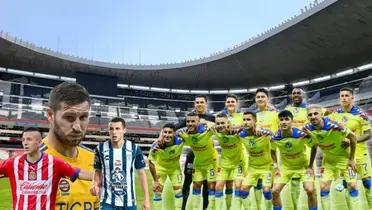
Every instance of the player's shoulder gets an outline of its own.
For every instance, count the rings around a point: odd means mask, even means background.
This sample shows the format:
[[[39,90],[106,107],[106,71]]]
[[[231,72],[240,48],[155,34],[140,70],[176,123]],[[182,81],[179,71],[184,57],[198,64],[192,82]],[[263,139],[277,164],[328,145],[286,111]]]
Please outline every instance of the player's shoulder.
[[[350,111],[351,114],[357,116],[359,116],[364,120],[370,121],[369,120],[368,116],[365,111],[358,106],[353,106],[351,110]]]
[[[340,123],[337,121],[331,119],[327,117],[323,118],[324,122],[324,126],[323,126],[322,130],[330,131],[331,130],[344,130],[344,126]]]
[[[293,135],[293,138],[299,139],[300,138],[306,137],[307,135],[305,132],[297,128],[292,128],[293,133],[292,137]]]
[[[283,136],[281,131],[279,130],[271,136],[271,141],[279,141],[283,139]]]

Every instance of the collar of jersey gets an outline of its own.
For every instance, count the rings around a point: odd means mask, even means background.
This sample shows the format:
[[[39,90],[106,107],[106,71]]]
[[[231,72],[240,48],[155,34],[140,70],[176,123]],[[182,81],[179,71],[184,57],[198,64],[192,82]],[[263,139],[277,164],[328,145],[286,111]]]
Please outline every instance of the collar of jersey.
[[[292,136],[290,137],[298,139],[299,138],[303,137],[305,135],[304,132],[303,132],[296,128],[292,128]],[[273,140],[280,140],[284,138],[282,134],[282,131],[280,130],[278,130],[276,134],[273,138]]]

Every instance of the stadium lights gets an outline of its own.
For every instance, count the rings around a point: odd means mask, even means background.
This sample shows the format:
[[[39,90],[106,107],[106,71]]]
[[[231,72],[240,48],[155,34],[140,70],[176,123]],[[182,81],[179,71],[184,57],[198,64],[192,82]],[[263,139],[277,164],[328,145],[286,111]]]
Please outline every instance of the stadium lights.
[[[96,102],[92,105],[98,106],[102,105],[98,102]]]
[[[6,68],[0,67],[0,71],[5,72],[6,70]]]
[[[284,85],[275,85],[277,86],[272,86],[267,89],[271,90],[277,90],[282,89],[286,86]]]
[[[0,96],[3,96],[3,92],[1,90],[0,92]]]
[[[143,90],[149,90],[150,88],[151,87],[143,86],[131,85],[128,87],[132,89]]]
[[[359,70],[366,70],[372,68],[372,63],[371,63],[369,64],[368,64],[358,67]]]
[[[37,77],[51,79],[58,79],[59,77],[59,76],[47,74],[39,73],[35,73],[34,76]]]
[[[129,85],[125,84],[117,84],[117,87],[122,88],[129,88]]]
[[[67,77],[61,76],[60,79],[68,82],[76,82],[76,78]]]
[[[249,92],[254,92],[258,89],[256,88],[252,88],[247,91]]]
[[[170,89],[164,88],[151,87],[150,89],[151,91],[164,92],[170,92]]]
[[[175,111],[176,112],[180,112],[180,108],[176,108]]]
[[[327,76],[321,77],[313,79],[312,81],[317,82],[318,82],[330,79],[332,77],[329,75]]]
[[[20,70],[12,69],[8,69],[7,72],[9,73],[22,75],[29,76],[33,76],[33,72],[24,71]]]
[[[352,69],[348,69],[350,70],[341,71],[343,72],[336,73],[337,78],[338,77],[353,73],[354,70]]]
[[[295,82],[297,83],[293,83],[291,84],[295,87],[305,85],[310,83],[310,81],[308,80],[304,80],[306,81]]]
[[[190,91],[189,90],[181,89],[171,89],[171,92],[180,93],[189,93]]]
[[[234,94],[241,93],[247,93],[248,91],[248,89],[237,89],[233,90],[231,90],[228,92]]]
[[[138,109],[138,106],[137,105],[133,105],[132,108],[134,109]]]
[[[212,90],[208,92],[211,94],[227,94],[228,92],[228,90],[213,90],[212,92]]]
[[[190,90],[190,93],[199,94],[207,94],[210,92],[207,90]]]

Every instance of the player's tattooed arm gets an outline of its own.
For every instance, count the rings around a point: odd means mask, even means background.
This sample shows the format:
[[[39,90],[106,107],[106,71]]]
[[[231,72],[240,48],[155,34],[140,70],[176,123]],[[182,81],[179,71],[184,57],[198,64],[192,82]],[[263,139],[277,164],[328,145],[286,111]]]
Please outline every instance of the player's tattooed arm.
[[[371,129],[369,129],[365,131],[364,131],[362,136],[361,134],[361,136],[357,138],[357,143],[364,142],[370,140],[370,139],[372,135],[372,133]]]
[[[347,138],[350,140],[350,150],[349,161],[349,165],[354,171],[356,170],[355,155],[356,146],[357,138],[354,133],[350,132],[346,137]]]
[[[149,166],[150,172],[152,176],[153,180],[153,192],[162,192],[160,191],[161,189],[161,185],[160,185],[156,170],[154,163],[150,160],[149,161]]]
[[[271,150],[271,158],[272,156],[274,170],[275,176],[279,175],[280,173],[278,165],[277,157],[276,152],[276,150]]]

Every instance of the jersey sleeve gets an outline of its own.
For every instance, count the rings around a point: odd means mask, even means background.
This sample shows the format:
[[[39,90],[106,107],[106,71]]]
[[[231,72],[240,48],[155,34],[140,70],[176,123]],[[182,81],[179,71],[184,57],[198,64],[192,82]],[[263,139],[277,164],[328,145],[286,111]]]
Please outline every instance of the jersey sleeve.
[[[368,119],[369,118],[366,118],[362,116],[359,118],[361,119],[362,131],[363,132],[370,130],[371,130],[371,125]]]
[[[148,159],[152,161],[155,161],[156,159],[156,153],[153,149],[152,147],[149,152]]]
[[[12,171],[12,168],[11,168],[13,164],[10,162],[12,162],[11,159],[7,159],[9,160],[5,160],[4,162],[0,163],[0,178],[6,176],[4,177],[8,177],[9,175],[9,171]]]
[[[145,168],[146,165],[144,159],[143,154],[139,146],[137,146],[136,149],[135,158],[134,165],[137,170]]]
[[[101,171],[102,169],[102,167],[101,154],[99,149],[100,145],[96,147],[94,151],[94,169],[98,171]]]
[[[55,158],[56,164],[61,176],[64,177],[68,177],[73,183],[78,177],[80,172],[80,168],[75,168],[73,167],[69,164],[61,159],[57,158]]]

